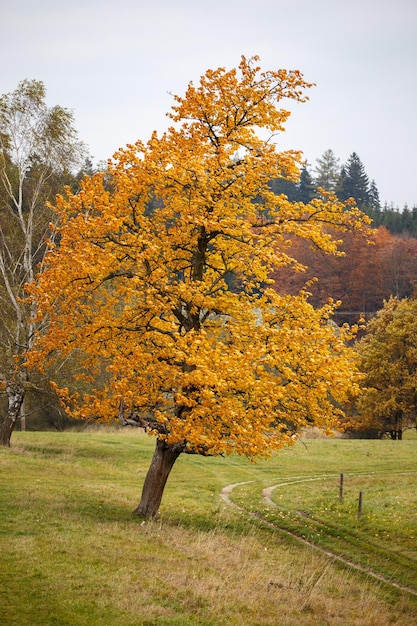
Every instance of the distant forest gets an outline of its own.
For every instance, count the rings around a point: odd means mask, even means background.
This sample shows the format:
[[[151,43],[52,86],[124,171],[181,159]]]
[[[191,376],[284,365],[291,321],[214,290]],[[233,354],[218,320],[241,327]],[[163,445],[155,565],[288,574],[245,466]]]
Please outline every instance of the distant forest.
[[[395,235],[406,234],[417,239],[417,205],[411,208],[406,205],[401,209],[393,204],[381,206],[378,189],[374,180],[370,180],[356,151],[352,153],[345,164],[341,165],[339,160],[331,149],[324,152],[321,158],[317,158],[315,167],[311,168],[306,165],[302,168],[299,182],[294,183],[281,179],[274,179],[271,183],[271,189],[278,194],[284,194],[292,201],[308,202],[313,198],[318,196],[318,188],[334,192],[339,199],[343,201],[351,197],[355,199],[357,206],[373,220],[373,227],[384,226],[390,233]]]
[[[417,297],[417,205],[411,209],[380,205],[378,190],[374,180],[370,181],[358,155],[353,152],[345,165],[339,167],[339,161],[331,150],[327,150],[317,162],[313,172],[306,166],[302,168],[300,179],[295,183],[275,178],[270,184],[274,193],[286,195],[292,201],[308,202],[319,195],[319,188],[333,192],[342,202],[353,196],[358,207],[372,219],[372,235],[369,239],[347,232],[342,237],[341,249],[344,256],[324,255],[304,242],[293,238],[290,254],[306,267],[304,272],[295,273],[290,268],[277,268],[271,277],[275,280],[274,288],[280,293],[296,293],[304,287],[311,294],[310,301],[316,306],[321,306],[331,298],[341,303],[336,313],[337,323],[356,323],[363,313],[367,319],[383,307],[384,301],[395,295],[399,299]]]

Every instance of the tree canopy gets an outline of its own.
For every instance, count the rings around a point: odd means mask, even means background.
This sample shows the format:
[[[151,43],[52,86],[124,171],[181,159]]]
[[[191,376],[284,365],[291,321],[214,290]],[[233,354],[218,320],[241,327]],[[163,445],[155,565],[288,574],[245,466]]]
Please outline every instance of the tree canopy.
[[[168,472],[179,453],[265,455],[292,442],[299,429],[311,423],[329,429],[340,414],[340,405],[357,384],[353,350],[346,346],[352,332],[346,327],[337,330],[331,320],[333,302],[314,310],[304,290],[295,295],[279,295],[271,286],[271,269],[281,266],[299,267],[291,253],[290,235],[306,240],[326,253],[337,254],[339,241],[328,234],[328,225],[339,231],[365,228],[366,219],[354,205],[342,203],[333,194],[295,204],[270,190],[271,179],[299,180],[301,154],[291,151],[279,152],[276,134],[282,132],[289,114],[280,104],[285,99],[305,100],[305,90],[310,87],[298,71],[262,71],[257,60],[242,58],[239,68],[208,70],[196,86],[191,82],[184,97],[177,96],[170,115],[173,125],[159,138],[155,132],[147,144],[139,142],[119,151],[109,163],[108,172],[83,179],[81,193],[58,197],[56,210],[60,225],[56,245],[51,244],[46,268],[32,292],[42,319],[48,318],[49,324],[28,359],[39,366],[58,354],[62,356],[78,353],[81,365],[79,375],[90,387],[89,393],[77,394],[68,389],[58,390],[73,416],[90,419],[133,418],[157,438],[157,447],[137,512],[145,516],[156,515]],[[96,373],[106,372],[101,387],[94,386]]]
[[[366,336],[358,343],[357,349],[360,356],[360,368],[366,375],[362,384],[364,392],[358,401],[359,418],[352,421],[352,426],[357,429],[375,429],[381,436],[387,433],[394,439],[400,439],[404,430],[417,426],[417,300],[401,299],[392,297],[369,323]]]

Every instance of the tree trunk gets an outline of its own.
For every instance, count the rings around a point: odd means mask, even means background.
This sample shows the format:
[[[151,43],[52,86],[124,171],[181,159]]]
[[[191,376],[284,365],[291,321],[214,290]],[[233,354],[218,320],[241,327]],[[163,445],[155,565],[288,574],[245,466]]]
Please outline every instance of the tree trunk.
[[[25,394],[21,405],[19,417],[20,423],[20,429],[22,432],[27,430],[26,429],[26,407],[25,407],[27,395]]]
[[[6,391],[8,398],[8,409],[4,420],[0,428],[0,445],[5,446],[10,446],[10,441],[16,422],[20,415],[21,408],[24,400],[25,391],[24,387],[19,380],[11,380],[7,382]]]
[[[158,513],[167,479],[176,460],[183,450],[183,447],[178,445],[172,446],[158,439],[156,445],[156,447],[153,458],[145,479],[140,503],[133,513],[145,518],[155,518]]]

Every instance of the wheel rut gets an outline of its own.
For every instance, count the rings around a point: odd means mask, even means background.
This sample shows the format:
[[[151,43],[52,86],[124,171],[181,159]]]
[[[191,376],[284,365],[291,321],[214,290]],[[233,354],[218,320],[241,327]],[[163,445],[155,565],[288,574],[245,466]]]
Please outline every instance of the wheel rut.
[[[277,531],[281,534],[288,536],[302,544],[309,547],[331,559],[342,564],[347,567],[362,573],[373,579],[399,590],[417,597],[417,589],[397,583],[368,568],[346,558],[332,551],[322,547],[307,539],[267,519],[260,513],[249,510],[235,503],[232,498],[232,492],[236,487],[256,482],[257,481],[244,481],[225,486],[220,493],[220,497],[226,504],[235,508],[245,513],[265,525]],[[263,490],[262,495],[265,502],[268,506],[277,506],[271,497],[272,492],[277,488],[297,483],[324,480],[332,476],[327,474],[318,477],[297,479],[284,482],[274,485]]]

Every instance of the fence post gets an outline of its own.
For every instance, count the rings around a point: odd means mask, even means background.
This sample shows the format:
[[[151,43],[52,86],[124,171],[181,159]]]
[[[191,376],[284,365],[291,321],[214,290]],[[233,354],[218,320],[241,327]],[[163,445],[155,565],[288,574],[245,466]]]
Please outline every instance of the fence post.
[[[343,473],[340,474],[339,491],[339,502],[342,502],[343,498],[343,483],[344,477]]]
[[[363,495],[363,491],[359,492],[358,505],[358,509],[357,518],[360,519],[362,514]]]

